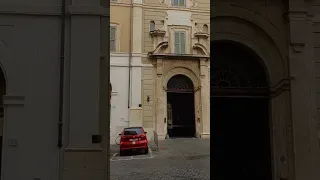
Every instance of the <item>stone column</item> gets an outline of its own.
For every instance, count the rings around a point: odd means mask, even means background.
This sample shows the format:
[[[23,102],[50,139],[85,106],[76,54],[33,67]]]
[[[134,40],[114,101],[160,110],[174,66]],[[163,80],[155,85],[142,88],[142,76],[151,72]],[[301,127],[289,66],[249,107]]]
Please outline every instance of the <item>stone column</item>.
[[[164,103],[164,99],[163,80],[163,59],[159,59],[161,58],[157,59],[157,65],[156,69],[157,73],[156,82],[156,131],[158,135],[158,140],[162,140],[165,139],[164,128],[164,120],[165,122],[164,109],[165,105]]]
[[[200,60],[200,76],[201,96],[201,117],[200,121],[202,126],[201,134],[201,138],[210,138],[210,105],[209,107],[210,99],[210,86],[208,82],[209,75],[208,71],[207,62],[208,59],[204,58]]]

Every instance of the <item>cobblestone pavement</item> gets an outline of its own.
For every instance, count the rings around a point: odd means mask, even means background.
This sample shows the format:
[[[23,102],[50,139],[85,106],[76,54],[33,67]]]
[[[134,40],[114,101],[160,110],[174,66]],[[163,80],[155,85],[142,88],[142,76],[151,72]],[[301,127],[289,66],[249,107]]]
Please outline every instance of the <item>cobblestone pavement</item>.
[[[210,145],[209,140],[197,139],[167,139],[169,140],[159,141],[159,151],[152,151],[147,155],[139,155],[120,157],[117,152],[111,156],[111,167],[110,172],[111,176],[111,180],[133,180],[131,179],[140,180],[210,180]]]

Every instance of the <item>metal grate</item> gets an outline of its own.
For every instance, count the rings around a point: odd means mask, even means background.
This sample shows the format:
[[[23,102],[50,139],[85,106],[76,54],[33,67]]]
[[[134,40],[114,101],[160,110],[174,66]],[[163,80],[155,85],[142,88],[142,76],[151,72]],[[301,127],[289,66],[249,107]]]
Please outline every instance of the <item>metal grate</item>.
[[[173,76],[169,81],[167,85],[167,91],[170,92],[192,92],[194,91],[194,87],[192,82],[187,76],[183,75],[175,75],[177,76]]]

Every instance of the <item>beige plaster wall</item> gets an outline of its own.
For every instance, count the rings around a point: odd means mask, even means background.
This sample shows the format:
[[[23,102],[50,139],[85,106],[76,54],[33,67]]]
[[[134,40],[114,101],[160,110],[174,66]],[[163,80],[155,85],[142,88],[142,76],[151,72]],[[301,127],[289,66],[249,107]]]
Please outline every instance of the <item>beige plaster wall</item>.
[[[118,33],[117,38],[120,39],[116,42],[119,43],[119,44],[117,52],[128,53],[129,51],[130,30],[130,9],[129,2],[125,1],[117,3],[111,3],[110,6],[110,22],[111,24],[115,24],[118,26],[117,33]]]
[[[150,25],[150,21],[154,21],[155,23],[155,27],[156,29],[161,28],[163,24],[160,22],[165,19],[166,15],[166,11],[159,9],[153,9],[147,8],[149,9],[144,9],[144,22],[143,42],[143,52],[146,53],[154,50],[154,47],[152,38],[150,34],[150,30],[149,25]]]

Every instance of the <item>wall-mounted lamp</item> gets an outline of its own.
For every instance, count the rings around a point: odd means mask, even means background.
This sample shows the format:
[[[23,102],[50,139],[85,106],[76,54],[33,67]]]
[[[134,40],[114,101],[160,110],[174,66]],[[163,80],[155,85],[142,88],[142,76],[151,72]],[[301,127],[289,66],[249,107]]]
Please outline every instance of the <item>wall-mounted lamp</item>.
[[[151,97],[147,96],[147,102],[150,102],[150,98]]]

